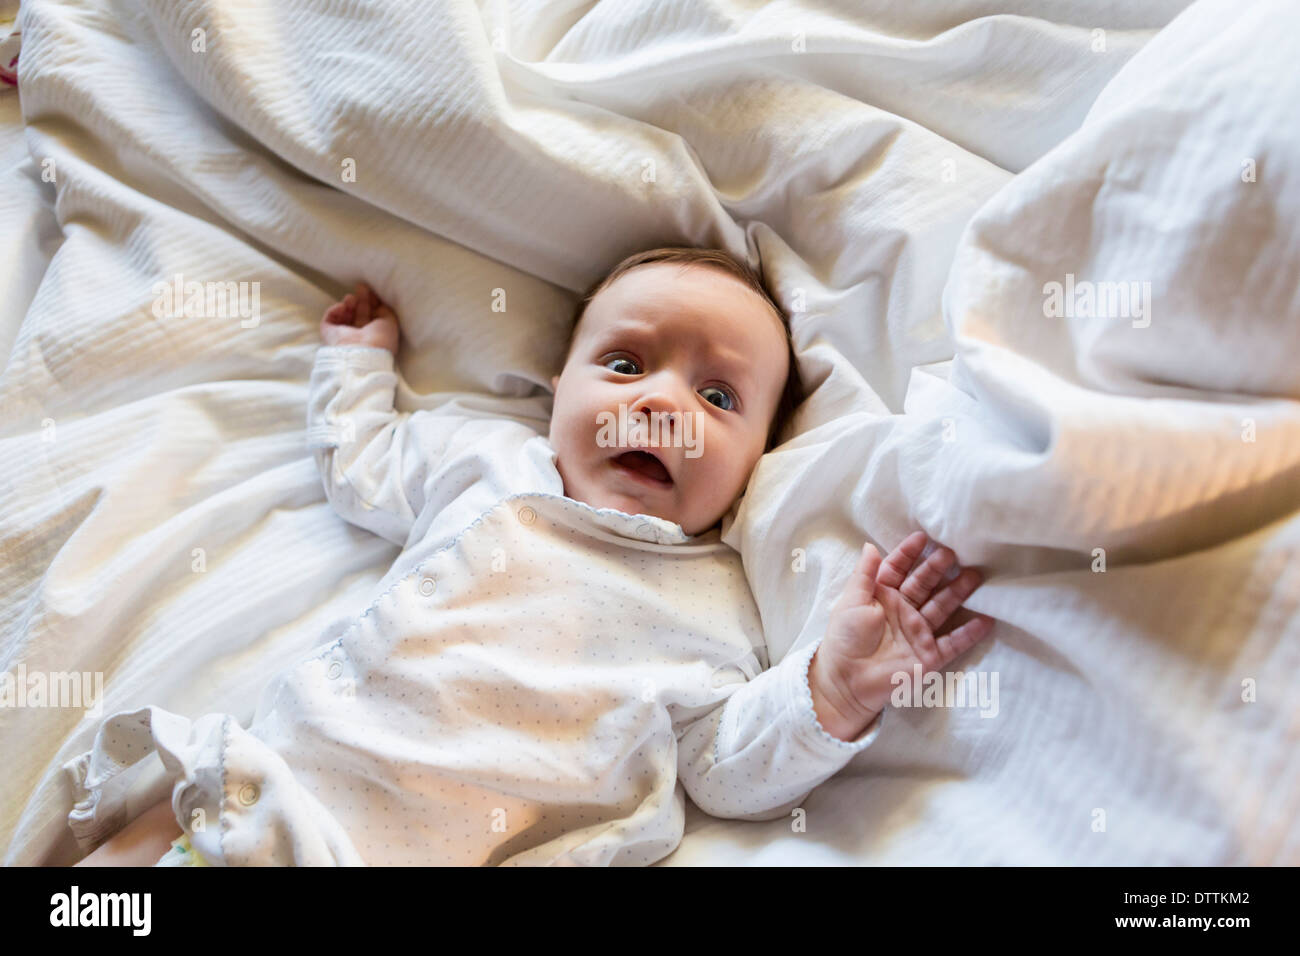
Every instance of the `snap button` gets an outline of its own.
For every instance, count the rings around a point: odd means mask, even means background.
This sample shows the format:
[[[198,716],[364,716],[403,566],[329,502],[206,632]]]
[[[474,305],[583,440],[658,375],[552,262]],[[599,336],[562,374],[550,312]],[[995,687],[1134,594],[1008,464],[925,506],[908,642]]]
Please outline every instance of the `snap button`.
[[[328,668],[327,674],[330,680],[336,679],[342,674],[343,668],[342,663],[336,660],[331,662]]]
[[[254,784],[246,783],[239,789],[238,798],[240,803],[246,806],[250,806],[258,800],[259,794],[258,789]]]
[[[422,595],[428,596],[433,594],[436,589],[436,582],[432,577],[426,576],[421,578],[419,585],[419,590]]]
[[[530,506],[522,506],[518,512],[518,516],[521,522],[525,524],[530,524],[534,522],[536,518],[536,512]]]

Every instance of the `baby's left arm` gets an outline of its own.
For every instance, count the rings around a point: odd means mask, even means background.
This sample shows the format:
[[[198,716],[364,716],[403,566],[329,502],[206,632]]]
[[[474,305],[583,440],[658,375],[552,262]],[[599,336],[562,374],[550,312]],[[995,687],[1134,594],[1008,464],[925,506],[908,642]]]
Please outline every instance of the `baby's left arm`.
[[[866,544],[840,599],[830,615],[826,635],[739,688],[723,704],[690,725],[678,740],[678,776],[690,797],[705,813],[722,818],[769,820],[788,815],[818,785],[828,779],[877,738],[897,672],[910,675],[915,664],[928,673],[944,667],[990,632],[993,620],[981,614],[939,636],[935,636],[980,584],[980,574],[968,568],[946,583],[957,558],[945,547],[918,563],[929,538],[917,531],[882,560],[873,545]]]
[[[694,803],[710,815],[727,819],[770,820],[788,815],[817,786],[828,779],[877,738],[884,718],[880,715],[855,739],[848,741],[831,736],[817,719],[809,683],[809,662],[822,643],[822,639],[789,654],[779,663],[738,688],[720,705],[687,727],[678,740],[678,778]]]

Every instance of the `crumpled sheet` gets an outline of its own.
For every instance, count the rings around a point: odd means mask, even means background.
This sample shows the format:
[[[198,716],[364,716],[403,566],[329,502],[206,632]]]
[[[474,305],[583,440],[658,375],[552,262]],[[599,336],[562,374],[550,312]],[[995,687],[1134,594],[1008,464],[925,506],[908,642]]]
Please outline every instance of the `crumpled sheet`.
[[[1050,22],[1031,4],[958,3],[917,10],[890,4],[772,4],[742,19],[713,3],[573,6],[350,4],[329,15],[300,2],[26,2],[20,81],[29,155],[57,172],[45,188],[64,236],[26,313],[5,318],[13,350],[0,384],[1,667],[104,673],[104,715],[151,704],[195,717],[214,711],[251,715],[264,679],[360,609],[396,554],[393,545],[342,523],[329,508],[302,439],[305,392],[320,311],[358,278],[371,282],[399,311],[405,333],[399,406],[428,407],[464,392],[544,429],[575,294],[627,253],[663,242],[719,245],[762,265],[793,321],[805,377],[817,391],[796,421],[796,439],[761,464],[731,527],[762,609],[775,660],[816,633],[865,534],[884,548],[922,526],[991,578],[970,605],[1004,622],[963,666],[1001,672],[999,712],[900,710],[893,735],[808,799],[806,830],[693,816],[671,865],[704,862],[1261,862],[1294,856],[1295,785],[1276,787],[1296,738],[1292,712],[1265,693],[1295,650],[1294,502],[1284,492],[1294,393],[1258,413],[1254,467],[1203,446],[1219,384],[1193,376],[1185,407],[1066,375],[1072,357],[1096,355],[1082,326],[1056,323],[1050,344],[1024,333],[1025,310],[1041,310],[1040,286],[1077,252],[1050,241],[1075,229],[1033,162],[1061,155],[1106,85],[1186,3],[1109,10],[1102,25],[1084,4],[1054,5]],[[0,840],[7,864],[75,861],[62,763],[88,748],[99,720],[67,708],[0,709]],[[258,285],[257,315],[218,310],[172,316],[156,306],[173,278]],[[971,217],[984,206],[983,227],[1046,251],[1017,287]],[[1280,8],[1262,3],[1236,34],[1284,45]],[[1142,82],[1114,94],[1140,133]],[[1184,469],[1168,457],[1181,430],[1199,456]],[[1240,678],[1255,675],[1262,691],[1252,710],[1238,705]],[[1236,55],[1221,29],[1183,40]],[[1169,338],[1112,344],[1153,357]],[[1129,234],[1097,227],[1084,250]],[[1110,548],[1105,574],[1090,571],[1093,547]],[[1169,56],[1149,69],[1188,78]]]

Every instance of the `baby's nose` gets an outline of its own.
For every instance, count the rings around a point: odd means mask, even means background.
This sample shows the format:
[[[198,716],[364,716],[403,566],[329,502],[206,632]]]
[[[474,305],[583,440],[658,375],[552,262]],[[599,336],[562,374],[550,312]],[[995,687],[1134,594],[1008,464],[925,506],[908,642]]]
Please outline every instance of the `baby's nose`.
[[[665,407],[657,408],[652,408],[648,403],[641,407],[640,411],[645,415],[649,416],[656,412],[665,420],[674,424],[678,421],[677,413],[670,411]]]

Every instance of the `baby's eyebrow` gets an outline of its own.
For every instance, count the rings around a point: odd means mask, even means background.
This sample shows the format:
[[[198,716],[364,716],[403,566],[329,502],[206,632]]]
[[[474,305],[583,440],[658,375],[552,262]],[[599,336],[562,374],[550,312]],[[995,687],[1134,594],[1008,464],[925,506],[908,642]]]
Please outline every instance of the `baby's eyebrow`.
[[[742,354],[722,347],[716,343],[710,343],[710,350],[715,359],[727,369],[728,377],[737,382],[739,387],[748,388],[751,384],[751,365]]]

